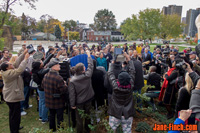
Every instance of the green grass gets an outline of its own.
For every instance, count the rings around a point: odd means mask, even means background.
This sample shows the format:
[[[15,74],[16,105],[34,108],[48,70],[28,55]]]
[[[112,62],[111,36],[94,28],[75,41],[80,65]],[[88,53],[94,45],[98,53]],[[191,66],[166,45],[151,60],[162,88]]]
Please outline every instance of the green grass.
[[[27,114],[26,116],[22,116],[21,119],[21,123],[20,125],[24,127],[22,130],[19,131],[22,133],[26,133],[30,131],[34,128],[39,128],[48,129],[48,123],[44,124],[41,123],[41,121],[39,121],[39,114],[36,110],[37,106],[36,104],[36,100],[35,97],[31,97],[29,103],[33,105],[33,107],[27,110],[26,109]],[[9,131],[9,118],[8,113],[9,115],[9,109],[6,103],[2,104],[0,104],[0,133],[9,133],[10,129]]]
[[[18,54],[18,52],[14,51],[12,51],[12,54]]]

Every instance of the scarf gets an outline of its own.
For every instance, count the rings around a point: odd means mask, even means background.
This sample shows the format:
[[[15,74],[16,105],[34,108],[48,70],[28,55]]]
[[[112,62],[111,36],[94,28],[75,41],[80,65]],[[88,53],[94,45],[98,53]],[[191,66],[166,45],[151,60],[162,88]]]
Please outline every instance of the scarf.
[[[166,87],[167,89],[168,84],[168,80],[165,79],[167,78],[165,78],[163,83],[159,97],[159,101],[162,101],[165,91]],[[175,68],[171,68],[167,73],[167,74],[169,77],[174,69],[175,71]]]
[[[125,85],[120,85],[119,81],[117,81],[118,88],[119,87],[123,89],[131,89],[131,84],[124,86]]]

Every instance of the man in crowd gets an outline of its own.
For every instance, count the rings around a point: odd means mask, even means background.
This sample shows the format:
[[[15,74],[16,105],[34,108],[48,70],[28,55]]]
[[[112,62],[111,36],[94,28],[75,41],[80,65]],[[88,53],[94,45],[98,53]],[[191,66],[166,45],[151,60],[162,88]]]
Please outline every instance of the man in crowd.
[[[3,56],[1,60],[0,59],[0,64],[7,61],[7,63],[10,59],[9,52],[8,50],[5,50],[1,53],[3,53]]]
[[[26,44],[23,44],[21,49],[19,50],[18,55],[19,56],[23,53],[26,48]]]
[[[63,121],[63,115],[65,104],[65,99],[67,91],[67,87],[66,83],[63,79],[59,74],[60,68],[59,62],[58,60],[54,58],[49,62],[48,66],[50,69],[50,71],[45,75],[43,80],[42,83],[42,88],[44,88],[45,96],[45,104],[48,109],[49,107],[50,115],[50,120],[49,127],[54,131],[56,131],[55,116],[57,113],[57,127],[60,128],[61,121],[62,123]]]
[[[21,76],[22,72],[25,70],[29,56],[30,55],[26,52],[28,51],[26,49],[23,54],[19,56],[19,57],[14,64],[9,63],[7,62],[3,62],[1,65],[1,72],[2,78],[4,82],[3,93],[4,99],[6,102],[9,108],[9,120],[10,132],[13,133],[18,133],[20,128],[21,115],[20,106],[20,101],[23,101],[24,99],[24,95],[23,90],[24,86],[22,77]]]

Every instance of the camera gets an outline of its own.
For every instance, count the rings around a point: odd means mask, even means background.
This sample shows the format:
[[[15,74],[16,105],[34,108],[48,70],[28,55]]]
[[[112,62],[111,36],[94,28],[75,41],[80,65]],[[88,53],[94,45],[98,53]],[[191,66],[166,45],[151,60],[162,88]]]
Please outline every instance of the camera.
[[[176,64],[176,67],[178,70],[182,70],[187,69],[187,64],[186,63],[182,61],[183,62],[180,62]]]
[[[31,44],[27,46],[28,52],[30,54],[31,54],[35,51],[33,45]]]

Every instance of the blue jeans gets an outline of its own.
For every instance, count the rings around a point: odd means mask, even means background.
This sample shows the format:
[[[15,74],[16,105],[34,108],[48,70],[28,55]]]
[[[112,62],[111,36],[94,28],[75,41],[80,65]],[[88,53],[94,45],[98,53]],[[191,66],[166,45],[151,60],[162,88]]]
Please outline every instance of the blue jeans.
[[[45,105],[45,92],[43,91],[39,91],[41,90],[37,89],[39,96],[39,117],[43,118],[42,119],[42,121],[47,121],[48,119],[48,109]]]
[[[29,100],[30,90],[29,86],[25,86],[24,89],[24,96],[25,100],[20,102],[21,106],[21,111],[22,113],[23,109],[27,109],[29,106]]]

